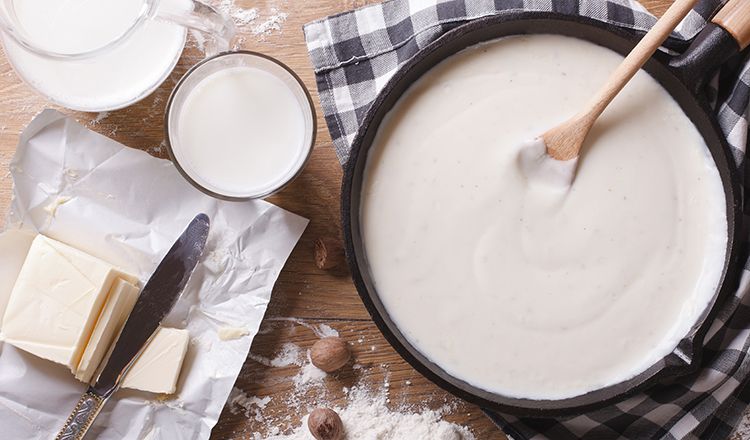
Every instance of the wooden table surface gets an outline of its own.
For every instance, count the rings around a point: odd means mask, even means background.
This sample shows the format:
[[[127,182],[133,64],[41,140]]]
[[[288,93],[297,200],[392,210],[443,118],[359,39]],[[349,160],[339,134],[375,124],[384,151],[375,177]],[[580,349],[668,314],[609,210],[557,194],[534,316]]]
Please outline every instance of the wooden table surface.
[[[276,285],[263,323],[235,385],[236,402],[227,404],[211,436],[211,440],[249,439],[262,438],[273,433],[288,433],[298,426],[301,418],[315,405],[345,406],[353,386],[386,395],[391,411],[418,412],[428,409],[437,410],[445,420],[468,427],[477,439],[498,440],[506,438],[477,408],[446,393],[428,381],[401,359],[383,338],[360,301],[345,265],[328,270],[319,269],[314,262],[314,240],[320,236],[340,236],[339,197],[342,169],[337,160],[319,105],[313,72],[306,51],[301,26],[307,22],[375,2],[366,0],[246,0],[214,1],[233,16],[238,25],[238,38],[234,47],[267,53],[286,63],[302,78],[313,96],[318,114],[318,137],[313,155],[305,170],[293,184],[267,200],[279,206],[309,219],[309,225],[290,257]],[[7,221],[12,188],[8,165],[14,153],[20,133],[43,108],[56,108],[91,129],[133,148],[144,150],[157,157],[167,158],[163,145],[162,116],[170,91],[187,69],[202,58],[192,37],[175,71],[157,91],[142,101],[125,109],[106,113],[83,113],[55,107],[33,93],[10,68],[4,53],[0,52],[0,221]],[[353,361],[335,374],[330,374],[312,386],[301,387],[299,379],[307,362],[304,354],[320,336],[336,331],[353,346]],[[660,0],[643,0],[644,6],[659,16],[671,2]],[[303,354],[297,363],[281,362],[291,348]]]

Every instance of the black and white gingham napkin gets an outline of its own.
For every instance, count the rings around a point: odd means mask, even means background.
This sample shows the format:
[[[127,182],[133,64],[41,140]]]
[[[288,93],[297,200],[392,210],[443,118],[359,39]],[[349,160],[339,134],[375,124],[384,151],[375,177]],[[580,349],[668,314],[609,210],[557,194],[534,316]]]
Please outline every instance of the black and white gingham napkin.
[[[378,92],[401,65],[419,50],[449,30],[473,19],[515,10],[553,11],[586,16],[641,33],[647,31],[657,19],[633,0],[387,0],[387,1],[311,22],[304,26],[307,48],[315,72],[320,102],[340,163],[345,163],[360,122]],[[705,338],[703,364],[698,372],[660,384],[618,404],[574,417],[534,419],[522,419],[486,411],[487,415],[513,440],[643,440],[657,439],[716,440],[728,438],[750,401],[750,265],[746,259],[737,292],[726,300]],[[750,58],[747,51],[722,70],[711,83],[708,95],[714,97],[716,115],[733,151],[744,181],[749,180],[745,173],[745,156],[748,128],[748,105],[750,101]],[[713,14],[727,0],[702,0],[675,31],[672,50],[677,50],[700,31]]]

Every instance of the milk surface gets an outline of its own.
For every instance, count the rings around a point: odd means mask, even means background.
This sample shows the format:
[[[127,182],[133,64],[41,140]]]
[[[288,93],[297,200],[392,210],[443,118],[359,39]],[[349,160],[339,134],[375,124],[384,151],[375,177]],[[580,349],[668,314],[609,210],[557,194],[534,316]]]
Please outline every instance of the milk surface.
[[[115,1],[95,0],[13,0],[13,8],[17,18],[23,29],[34,43],[45,50],[60,53],[78,53],[96,49],[106,45],[123,35],[138,19],[145,8],[143,0],[119,0]]]
[[[230,196],[241,197],[264,193],[273,189],[294,175],[306,158],[305,137],[305,122],[302,108],[293,93],[284,82],[271,74],[257,68],[237,66],[211,74],[200,82],[187,97],[179,115],[176,142],[173,149],[183,169],[194,179],[215,192]]]
[[[104,56],[78,61],[66,61],[47,59],[25,50],[3,34],[3,46],[12,66],[29,85],[53,102],[72,109],[87,111],[114,110],[135,102],[152,92],[168,75],[178,60],[185,42],[186,32],[182,27],[155,21],[146,21],[127,42]],[[62,2],[55,0],[16,0],[13,5],[19,21],[35,43],[45,50],[66,54],[83,52],[105,46],[128,30],[138,16],[143,2],[138,0],[119,0],[115,2],[100,0],[75,0]]]
[[[639,72],[597,121],[586,140],[573,182],[531,174],[523,166],[526,143],[576,114],[622,60],[621,56],[593,44],[562,36],[540,35],[508,38],[467,49],[437,66],[411,87],[385,119],[367,159],[360,219],[366,254],[377,292],[394,323],[415,348],[450,374],[480,388],[512,397],[553,400],[577,396],[633,377],[673,350],[687,333],[712,296],[721,277],[727,241],[725,198],[719,174],[699,133],[671,97],[647,73]]]

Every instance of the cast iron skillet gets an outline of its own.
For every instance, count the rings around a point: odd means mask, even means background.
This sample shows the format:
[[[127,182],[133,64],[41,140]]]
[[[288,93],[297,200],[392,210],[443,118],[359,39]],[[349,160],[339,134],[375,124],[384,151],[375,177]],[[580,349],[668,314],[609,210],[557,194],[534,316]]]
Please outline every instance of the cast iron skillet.
[[[722,282],[716,290],[713,300],[702,314],[690,335],[681,341],[675,351],[641,374],[627,381],[583,395],[561,400],[537,400],[514,398],[482,390],[450,375],[415,349],[399,331],[379,299],[369,270],[360,228],[360,208],[363,173],[368,151],[383,118],[409,86],[433,66],[453,54],[475,44],[505,36],[524,34],[559,34],[588,40],[625,55],[635,45],[634,36],[616,27],[583,17],[543,12],[515,12],[479,19],[455,28],[419,52],[398,71],[378,96],[367,113],[355,138],[342,183],[342,229],[348,262],[354,283],[367,309],[383,334],[396,351],[419,372],[447,391],[483,408],[523,417],[550,417],[576,414],[608,405],[625,398],[666,378],[685,374],[698,368],[704,336],[718,309],[716,305],[736,288],[738,259],[741,204],[738,174],[730,150],[702,90],[714,71],[739,51],[739,45],[726,30],[711,22],[681,57],[675,58],[662,54],[650,59],[644,68],[675,98],[703,136],[718,167],[724,185],[729,236]]]

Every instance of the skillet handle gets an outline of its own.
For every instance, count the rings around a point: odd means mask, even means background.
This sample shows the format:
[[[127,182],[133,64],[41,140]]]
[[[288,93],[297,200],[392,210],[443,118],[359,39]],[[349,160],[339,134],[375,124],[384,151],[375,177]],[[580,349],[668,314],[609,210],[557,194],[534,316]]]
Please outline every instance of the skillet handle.
[[[707,101],[706,94],[706,84],[720,67],[747,46],[750,42],[750,0],[729,0],[695,38],[687,50],[680,55],[669,61],[669,66],[682,83],[701,101]]]
[[[730,0],[715,16],[712,21],[726,29],[735,39],[739,45],[741,50],[747,47],[750,43],[750,1],[744,0]]]

